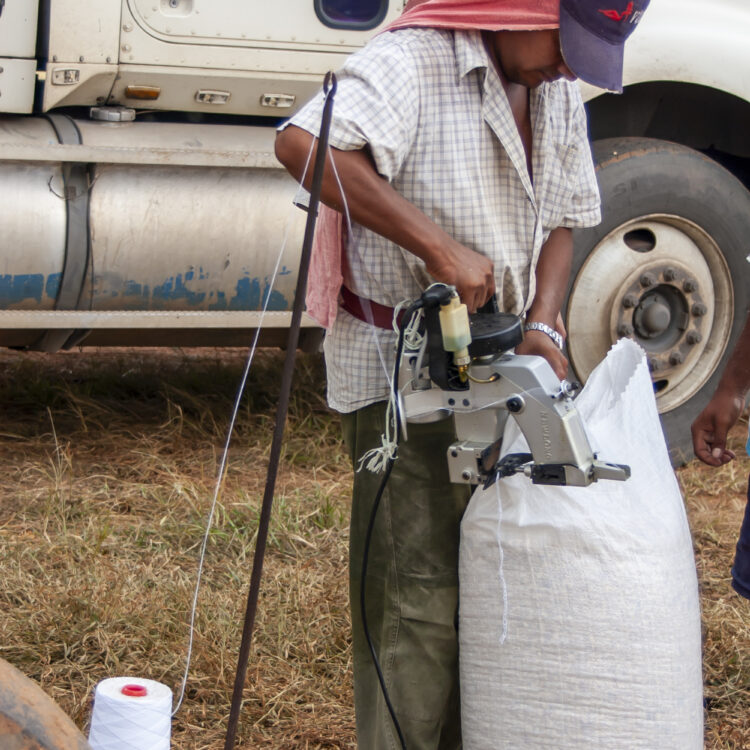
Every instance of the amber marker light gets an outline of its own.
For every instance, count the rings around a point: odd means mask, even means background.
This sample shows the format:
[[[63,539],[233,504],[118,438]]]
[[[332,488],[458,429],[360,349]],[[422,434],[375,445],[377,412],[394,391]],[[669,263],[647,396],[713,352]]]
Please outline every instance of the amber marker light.
[[[160,87],[150,86],[135,86],[131,85],[126,87],[125,92],[125,97],[130,99],[145,100],[154,100],[158,99],[161,90]]]

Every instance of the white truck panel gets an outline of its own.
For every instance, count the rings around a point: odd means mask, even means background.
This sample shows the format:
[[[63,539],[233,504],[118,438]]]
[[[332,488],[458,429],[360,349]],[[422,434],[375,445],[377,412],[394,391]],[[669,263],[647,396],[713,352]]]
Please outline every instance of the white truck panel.
[[[209,45],[242,47],[250,43],[280,48],[313,46],[317,49],[323,46],[350,51],[361,45],[363,36],[373,33],[335,29],[325,26],[315,14],[313,2],[309,0],[280,0],[270,3],[265,0],[247,0],[240,2],[232,0],[125,0],[135,24],[147,33],[167,43],[185,45],[205,44]],[[390,2],[384,24],[399,15],[403,7],[403,1]]]
[[[11,58],[33,58],[35,54],[38,7],[38,0],[13,0],[6,3],[2,10],[2,22],[0,26],[0,56]]]
[[[0,112],[17,113],[28,113],[32,112],[36,75],[36,61],[32,59],[6,58],[0,57]]]
[[[116,63],[118,59],[119,31],[121,9],[119,0],[54,0],[50,2],[49,43],[48,54],[50,62],[83,63]]]
[[[56,62],[48,64],[44,74],[47,84],[44,88],[43,101],[43,110],[47,111],[59,106],[86,105],[105,102],[116,80],[118,69],[116,64],[83,63],[71,64],[61,64]]]
[[[698,0],[653,0],[639,27],[626,45],[624,82],[625,86],[648,81],[663,81],[693,83],[711,87],[733,94],[750,102],[750,66],[748,62],[750,39],[750,5],[744,0],[726,0],[708,5]]]
[[[44,118],[0,118],[0,162],[70,162],[100,164],[212,167],[261,168],[281,171],[274,153],[275,131],[271,128],[260,128],[213,124],[206,126],[183,123],[173,123],[167,128],[161,123],[137,122],[105,123],[78,119],[75,124],[81,134],[82,144],[59,144],[53,130]],[[287,202],[291,203],[291,191]]]
[[[336,30],[327,28],[314,14],[312,0],[280,0],[272,5],[265,3],[233,3],[228,0],[221,0],[214,4],[204,3],[216,17],[216,25],[207,25],[202,17],[169,17],[170,23],[163,22],[165,16],[160,11],[152,12],[145,20],[131,2],[123,5],[121,48],[120,60],[124,63],[200,67],[207,72],[213,69],[321,74],[331,68],[337,68],[343,60],[342,53],[347,54],[362,46],[378,29],[367,31]],[[259,39],[249,32],[256,20],[249,9],[261,7],[265,10],[257,10],[258,19],[265,22],[268,31],[275,28],[275,32]],[[248,29],[247,37],[225,38],[230,28],[228,20],[230,6],[235,15],[238,27]],[[381,28],[400,13],[401,2],[392,2]],[[165,31],[155,31],[157,19]],[[185,24],[180,27],[170,22],[172,18]],[[288,10],[279,13],[279,5],[288,5]],[[196,13],[204,5],[195,0]],[[275,24],[268,20],[274,16],[279,20]],[[290,24],[294,31],[284,35]],[[174,30],[175,34],[167,35],[166,29]],[[139,8],[150,4],[139,2]],[[214,29],[221,22],[223,27]]]
[[[207,70],[199,68],[164,66],[120,65],[118,77],[111,92],[109,102],[142,109],[159,109],[227,114],[251,114],[275,117],[287,117],[318,90],[331,61],[324,56],[309,53],[310,69],[321,68],[317,72],[281,75],[273,72],[253,72],[229,70]],[[128,98],[126,88],[141,85],[160,88],[158,99],[141,101]],[[205,102],[200,98],[209,95]]]

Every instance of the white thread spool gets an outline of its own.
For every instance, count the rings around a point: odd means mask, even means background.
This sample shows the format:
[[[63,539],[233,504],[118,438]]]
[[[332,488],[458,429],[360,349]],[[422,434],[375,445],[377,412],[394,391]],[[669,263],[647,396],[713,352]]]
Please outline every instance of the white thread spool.
[[[158,681],[140,678],[116,677],[103,680],[96,686],[89,738],[89,743],[93,750],[169,750],[171,729],[172,690]]]

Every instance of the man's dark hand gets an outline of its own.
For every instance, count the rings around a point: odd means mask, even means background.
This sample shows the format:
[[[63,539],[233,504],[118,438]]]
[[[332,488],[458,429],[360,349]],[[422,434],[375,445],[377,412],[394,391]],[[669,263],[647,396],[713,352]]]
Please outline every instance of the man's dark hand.
[[[525,333],[523,342],[517,346],[515,350],[515,354],[531,355],[535,355],[544,357],[550,365],[558,378],[562,380],[566,377],[568,366],[568,362],[563,353],[546,333],[532,330]]]
[[[728,431],[735,423],[741,414],[744,403],[742,395],[727,389],[719,389],[705,408],[692,424],[691,430],[695,455],[703,462],[712,466],[720,466],[727,463],[735,458],[735,453],[726,447],[726,443]]]
[[[493,264],[488,258],[453,241],[446,250],[428,259],[426,263],[427,270],[436,281],[455,286],[460,299],[472,314],[487,302],[495,291]]]

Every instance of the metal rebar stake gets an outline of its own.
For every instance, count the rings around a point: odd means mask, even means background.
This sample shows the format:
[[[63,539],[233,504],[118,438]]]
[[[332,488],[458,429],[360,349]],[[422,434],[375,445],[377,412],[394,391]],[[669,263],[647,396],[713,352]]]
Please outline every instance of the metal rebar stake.
[[[260,583],[283,435],[288,409],[294,365],[306,290],[312,243],[320,198],[336,82],[335,75],[330,72],[325,75],[324,86],[325,100],[310,192],[310,200],[305,232],[299,266],[299,272],[283,370],[274,432],[271,447],[265,489],[259,522],[255,552],[231,706],[224,749],[230,750],[234,747],[240,712],[260,587]]]

